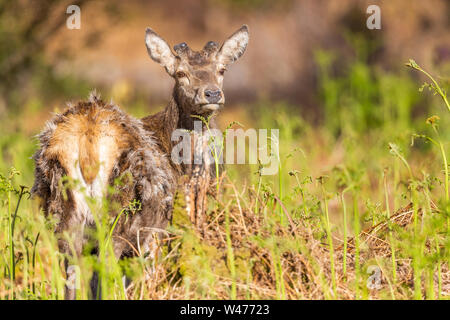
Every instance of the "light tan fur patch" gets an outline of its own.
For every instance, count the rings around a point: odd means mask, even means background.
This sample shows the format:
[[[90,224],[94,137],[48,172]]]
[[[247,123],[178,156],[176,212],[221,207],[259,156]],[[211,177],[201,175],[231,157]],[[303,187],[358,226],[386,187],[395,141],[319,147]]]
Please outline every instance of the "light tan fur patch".
[[[46,156],[56,158],[67,171],[67,174],[72,177],[77,177],[77,169],[79,165],[82,177],[87,184],[92,184],[100,171],[106,176],[100,177],[105,183],[116,161],[124,149],[129,145],[126,132],[119,124],[112,121],[114,113],[108,110],[102,109],[96,106],[92,106],[87,113],[68,115],[64,122],[58,124],[50,140],[50,144],[46,152]]]

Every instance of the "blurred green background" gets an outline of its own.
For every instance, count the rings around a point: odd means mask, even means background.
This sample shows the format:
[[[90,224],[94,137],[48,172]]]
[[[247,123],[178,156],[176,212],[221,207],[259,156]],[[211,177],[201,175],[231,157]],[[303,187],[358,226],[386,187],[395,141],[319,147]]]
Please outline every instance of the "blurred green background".
[[[419,90],[426,77],[405,67],[410,57],[432,74],[445,90],[449,89],[450,61],[450,2],[445,0],[398,0],[394,1],[332,0],[244,0],[86,1],[0,0],[0,177],[7,177],[12,165],[21,173],[12,179],[17,190],[19,185],[32,187],[34,166],[31,157],[37,147],[36,135],[54,112],[63,111],[67,102],[88,98],[89,91],[97,89],[105,100],[111,100],[137,118],[162,110],[170,98],[173,82],[163,69],[148,57],[144,42],[145,27],[151,27],[172,45],[185,41],[194,49],[200,49],[208,40],[223,41],[244,23],[250,27],[250,42],[245,55],[226,72],[224,87],[227,103],[218,120],[222,129],[235,120],[247,128],[280,128],[280,166],[278,175],[259,178],[257,165],[231,165],[226,167],[230,180],[236,184],[244,209],[252,211],[255,206],[251,196],[257,191],[268,205],[270,219],[278,219],[274,212],[281,208],[274,199],[276,194],[296,221],[313,223],[329,210],[333,236],[341,240],[344,228],[342,197],[344,188],[352,186],[352,203],[347,193],[348,211],[355,215],[348,235],[358,234],[360,227],[373,226],[412,201],[431,215],[434,204],[448,216],[449,208],[444,186],[443,158],[449,158],[450,119],[442,101],[426,88]],[[24,201],[19,212],[16,237],[35,239],[47,224],[32,201]],[[66,29],[66,7],[77,3],[81,9],[81,30]],[[381,30],[370,30],[366,27],[367,7],[375,3],[381,7]],[[415,269],[415,282],[420,281],[420,268],[429,269],[431,277],[436,264],[434,256]],[[412,140],[414,134],[425,135],[443,143],[442,151],[424,138]],[[188,295],[183,297],[216,297],[212,285],[205,287],[200,296]],[[412,298],[412,292],[403,289],[404,282],[399,282],[397,298]],[[238,200],[227,187],[222,196],[233,206]],[[44,261],[42,269],[59,281],[52,268],[56,265]],[[47,253],[55,252],[46,245],[39,246],[43,259],[51,259]],[[436,132],[426,119],[434,115],[440,118]],[[417,256],[421,256],[420,247],[401,238],[398,242],[417,250]],[[423,233],[440,235],[439,226],[425,227]],[[10,248],[5,231],[0,237],[1,248]],[[8,190],[0,188],[1,203],[6,207]],[[411,196],[412,185],[420,191],[420,197]],[[43,285],[50,298],[57,294]],[[255,290],[251,297],[266,297]],[[162,292],[150,297],[167,298]],[[4,275],[9,261],[5,254]],[[409,251],[401,247],[407,258]],[[412,175],[403,160],[410,166]]]
[[[149,59],[144,44],[144,29],[151,26],[172,45],[184,41],[194,48],[201,48],[207,40],[222,41],[244,22],[250,26],[251,39],[246,54],[226,72],[224,88],[228,104],[219,119],[223,127],[236,119],[246,127],[281,128],[281,145],[286,154],[297,148],[306,149],[309,159],[306,163],[296,158],[298,164],[311,167],[312,173],[318,175],[331,169],[347,157],[352,158],[345,146],[354,144],[356,161],[360,163],[364,157],[379,168],[385,164],[371,153],[385,152],[389,141],[401,142],[406,152],[419,152],[415,159],[420,162],[423,152],[429,151],[430,145],[419,141],[411,151],[409,145],[411,133],[432,133],[424,119],[443,110],[438,101],[429,94],[421,94],[418,90],[424,78],[403,66],[412,57],[423,67],[435,75],[444,87],[448,87],[450,70],[450,3],[444,0],[420,1],[376,1],[381,9],[381,30],[369,30],[366,25],[368,1],[267,0],[133,1],[17,1],[1,0],[0,5],[0,143],[0,169],[4,171],[14,164],[23,174],[23,184],[31,185],[32,162],[30,158],[36,146],[32,136],[38,133],[52,112],[62,111],[66,102],[86,98],[92,89],[98,89],[106,100],[112,99],[134,116],[140,117],[161,110],[170,97],[173,81],[160,66]],[[66,9],[69,4],[78,4],[81,9],[81,30],[71,30],[66,27]],[[441,128],[448,128],[448,117],[441,117]],[[443,130],[444,140],[448,141],[448,130]],[[247,166],[238,170],[252,171]]]

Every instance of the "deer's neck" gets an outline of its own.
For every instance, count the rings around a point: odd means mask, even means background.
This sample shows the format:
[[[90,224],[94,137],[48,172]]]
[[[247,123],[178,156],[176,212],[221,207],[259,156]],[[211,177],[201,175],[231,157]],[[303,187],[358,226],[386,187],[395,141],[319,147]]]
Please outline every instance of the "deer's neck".
[[[157,139],[159,144],[167,154],[171,154],[172,148],[178,143],[171,140],[172,134],[176,129],[193,130],[198,130],[200,122],[203,131],[207,130],[206,124],[189,111],[193,109],[188,105],[185,104],[177,97],[175,89],[171,99],[164,110],[156,114],[147,117],[143,119],[146,128],[154,133]],[[217,127],[212,116],[208,124],[211,129]],[[201,115],[206,119],[208,119],[208,115]],[[196,126],[194,127],[194,121],[198,121]]]
[[[197,114],[193,112],[194,108],[187,102],[183,99],[178,96],[175,88],[173,93],[172,98],[168,105],[166,109],[171,116],[178,116],[171,119],[177,119],[176,129],[194,130],[199,128],[199,124],[201,123],[201,127],[203,131],[207,130],[207,125],[203,122],[210,120],[208,124],[209,128],[216,128],[214,117],[208,118],[211,114]],[[175,106],[172,109],[171,105]]]

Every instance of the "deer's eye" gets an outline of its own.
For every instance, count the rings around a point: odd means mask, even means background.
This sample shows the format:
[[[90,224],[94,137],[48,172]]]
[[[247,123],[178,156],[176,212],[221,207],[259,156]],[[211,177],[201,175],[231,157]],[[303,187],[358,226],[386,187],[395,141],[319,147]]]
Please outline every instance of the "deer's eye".
[[[225,75],[224,74],[226,70],[227,69],[223,68],[219,70],[219,74],[221,75]]]
[[[186,77],[186,73],[185,73],[181,71],[180,71],[176,73],[177,78],[181,78]]]

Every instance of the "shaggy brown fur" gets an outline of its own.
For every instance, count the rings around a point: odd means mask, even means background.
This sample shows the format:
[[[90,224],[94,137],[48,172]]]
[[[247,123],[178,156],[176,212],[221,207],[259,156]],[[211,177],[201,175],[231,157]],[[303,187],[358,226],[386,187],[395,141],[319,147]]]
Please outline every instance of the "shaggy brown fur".
[[[100,201],[105,196],[114,203],[109,213],[112,219],[135,199],[141,203],[141,211],[122,215],[113,233],[113,246],[117,258],[132,254],[133,248],[142,248],[149,252],[153,235],[164,229],[171,218],[175,180],[167,158],[156,145],[150,132],[143,129],[142,122],[127,115],[114,105],[105,103],[92,94],[88,102],[80,102],[53,118],[39,136],[40,147],[33,157],[36,163],[35,182],[31,192],[40,198],[44,212],[56,216],[57,222],[56,232],[61,235],[66,231],[72,236],[76,255],[80,255],[87,240],[84,229],[95,225],[92,211],[86,202],[85,195]],[[61,252],[71,255],[72,253],[66,240],[60,237],[59,244]],[[77,181],[73,186],[63,181],[65,176]],[[108,193],[107,186],[114,186],[116,192]],[[122,183],[114,184],[119,179]]]
[[[207,199],[207,193],[213,191],[215,172],[214,164],[208,164],[203,161],[201,164],[176,164],[171,162],[174,173],[178,178],[180,187],[185,197],[186,210],[192,222],[198,225],[202,223],[203,219],[203,215],[206,209]],[[171,140],[171,134],[174,130],[182,128],[192,130],[194,120],[199,121],[199,119],[195,119],[184,113],[180,114],[180,109],[175,99],[172,99],[166,109],[154,115],[148,116],[143,119],[145,129],[155,133],[157,142],[167,155],[171,155],[172,149],[176,143]],[[201,148],[202,159],[205,159],[209,153],[209,148],[203,139],[197,133],[191,132],[191,146],[193,150],[195,145]],[[213,118],[209,124],[211,129],[217,127]],[[203,124],[203,134],[207,130]],[[194,156],[194,152],[192,152],[192,159]]]
[[[194,130],[194,121],[201,121],[196,116],[210,119],[209,128],[213,129],[217,128],[213,118],[226,101],[222,90],[224,73],[227,66],[243,55],[248,42],[248,27],[244,25],[226,40],[221,48],[216,42],[209,41],[201,51],[192,51],[185,42],[174,46],[175,56],[165,41],[151,29],[147,29],[146,38],[147,49],[151,58],[162,65],[175,80],[175,84],[171,100],[164,110],[156,114],[142,119],[147,130],[154,132],[158,143],[167,155],[171,155],[173,147],[179,142],[171,140],[172,133],[177,129]],[[199,225],[203,219],[203,214],[206,208],[206,193],[215,181],[215,165],[204,161],[200,164],[185,164],[179,165],[172,163],[173,168],[179,177],[185,175],[189,178],[181,180],[184,190],[187,209],[192,221]],[[193,142],[192,147],[201,148],[200,153],[204,160],[209,158],[210,148],[204,134],[201,136],[194,132],[190,135]],[[204,123],[202,127],[203,133],[208,130]]]
[[[41,198],[44,211],[55,216],[58,220],[56,231],[59,235],[66,231],[74,237],[75,254],[80,254],[86,241],[84,229],[95,225],[93,215],[84,195],[99,199],[105,196],[119,204],[119,209],[111,210],[110,215],[114,217],[133,200],[139,200],[143,208],[136,214],[125,214],[114,230],[114,250],[117,258],[131,254],[133,247],[142,247],[148,252],[152,234],[166,226],[171,217],[174,191],[183,175],[189,177],[183,184],[189,216],[197,224],[201,224],[206,206],[206,192],[211,185],[214,172],[213,165],[204,161],[200,164],[188,164],[176,165],[165,157],[171,155],[174,144],[171,139],[173,131],[177,129],[194,130],[194,115],[200,115],[206,118],[214,114],[225,102],[222,90],[223,76],[226,66],[240,57],[244,52],[248,42],[248,27],[244,26],[226,40],[220,49],[215,42],[208,42],[201,52],[192,51],[185,43],[175,46],[176,57],[165,42],[152,29],[147,29],[146,38],[147,49],[152,59],[165,67],[167,71],[176,81],[172,99],[164,111],[139,121],[125,114],[114,105],[106,104],[93,95],[88,102],[80,102],[52,120],[40,135],[40,148],[33,157],[36,163],[35,182],[31,192]],[[195,148],[199,148],[203,159],[209,158],[209,147],[204,136],[192,133]],[[67,197],[63,197],[67,186],[62,180],[66,176],[81,184],[67,188]],[[62,253],[71,254],[68,242],[61,237],[59,244]],[[123,183],[115,186],[117,193],[107,194],[107,186],[112,186],[118,177]],[[151,137],[154,132],[156,136],[156,145]],[[212,120],[209,128],[216,128]],[[69,299],[75,293],[69,292]]]

